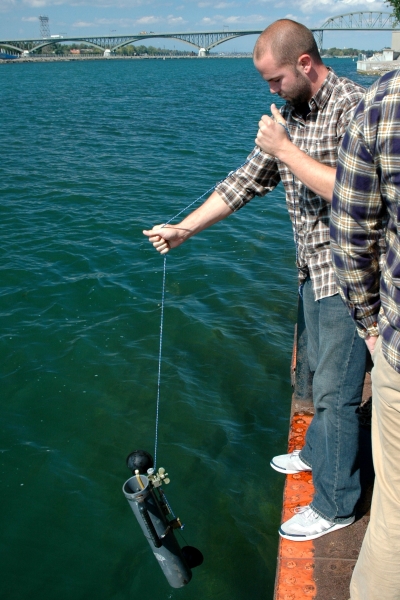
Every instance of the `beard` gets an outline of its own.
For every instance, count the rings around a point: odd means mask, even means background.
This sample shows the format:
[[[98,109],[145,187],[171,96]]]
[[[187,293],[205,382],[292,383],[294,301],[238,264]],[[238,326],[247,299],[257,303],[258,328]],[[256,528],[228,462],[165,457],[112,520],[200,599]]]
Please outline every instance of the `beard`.
[[[296,80],[291,89],[281,94],[280,93],[281,97],[291,104],[296,107],[308,103],[312,96],[312,88],[311,83],[308,78],[295,68],[294,73],[296,77]]]

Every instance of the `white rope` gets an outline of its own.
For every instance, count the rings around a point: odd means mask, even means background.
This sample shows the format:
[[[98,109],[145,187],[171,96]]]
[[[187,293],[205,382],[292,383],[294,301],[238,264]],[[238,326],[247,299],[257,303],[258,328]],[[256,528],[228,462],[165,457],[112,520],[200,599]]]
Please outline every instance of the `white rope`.
[[[162,291],[161,305],[160,334],[159,345],[158,368],[157,388],[156,411],[155,439],[154,462],[154,468],[156,471],[158,442],[160,402],[161,380],[162,347],[163,337],[164,317],[165,295],[166,273],[166,255],[164,255]],[[218,182],[212,187],[180,211],[166,222],[163,226],[164,227],[206,196],[216,189],[220,182]],[[259,151],[254,155],[248,159],[234,171],[231,171],[225,179],[231,176],[261,153]]]

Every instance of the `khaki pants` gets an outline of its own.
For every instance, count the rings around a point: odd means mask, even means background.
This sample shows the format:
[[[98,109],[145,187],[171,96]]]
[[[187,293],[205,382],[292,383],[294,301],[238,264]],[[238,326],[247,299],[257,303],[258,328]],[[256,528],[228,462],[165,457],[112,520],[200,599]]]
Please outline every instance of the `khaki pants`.
[[[379,337],[373,354],[374,366],[372,372],[373,411],[372,416],[372,442],[375,473],[375,482],[371,510],[371,518],[354,571],[350,586],[351,600],[400,600],[400,375],[391,367],[383,356]]]

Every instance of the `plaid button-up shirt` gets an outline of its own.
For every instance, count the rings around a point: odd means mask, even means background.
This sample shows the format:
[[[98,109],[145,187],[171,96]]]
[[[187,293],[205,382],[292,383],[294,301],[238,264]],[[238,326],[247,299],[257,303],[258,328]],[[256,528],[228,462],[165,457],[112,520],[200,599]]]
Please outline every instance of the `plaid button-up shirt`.
[[[292,175],[288,168],[283,163],[256,148],[249,156],[250,161],[218,185],[215,189],[232,210],[237,211],[256,196],[263,196],[275,188],[281,180],[285,189],[287,206],[292,223],[297,251],[297,263],[301,282],[310,274],[316,300],[333,295],[338,292],[331,259],[329,234],[330,204],[310,190]],[[345,78],[338,77],[331,69],[321,87],[309,102],[309,114],[305,117],[297,113],[293,106],[286,104],[281,111],[287,125],[292,142],[299,148],[319,162],[330,167],[336,167],[337,161],[338,149],[354,110],[364,93],[364,88]]]
[[[382,338],[382,351],[389,364],[400,373],[400,70],[385,75],[369,89],[356,111],[343,142],[340,154],[333,200],[331,230],[333,259],[343,296],[363,338],[377,321]]]

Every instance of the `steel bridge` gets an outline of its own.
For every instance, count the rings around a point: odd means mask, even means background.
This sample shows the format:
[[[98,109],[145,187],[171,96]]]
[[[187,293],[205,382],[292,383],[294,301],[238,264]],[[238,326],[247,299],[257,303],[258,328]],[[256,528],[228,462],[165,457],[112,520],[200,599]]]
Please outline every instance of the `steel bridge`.
[[[349,30],[366,31],[370,30],[391,31],[400,29],[400,25],[393,14],[389,12],[382,12],[365,11],[361,12],[355,12],[347,13],[330,18],[318,29],[312,29],[319,49],[321,49],[323,44],[323,32],[329,30]]]
[[[179,40],[197,49],[199,53],[208,54],[212,48],[229,40],[249,35],[258,35],[264,30],[243,30],[229,31],[224,29],[223,31],[205,32],[171,33],[142,32],[138,34],[120,36],[85,36],[81,37],[62,35],[38,39],[6,40],[0,40],[0,49],[27,55],[34,54],[41,49],[62,42],[69,42],[88,45],[109,53],[113,53],[124,46],[154,38],[162,38]],[[312,28],[318,47],[322,48],[324,31],[343,30],[355,30],[360,31],[373,30],[388,31],[399,30],[400,26],[391,12],[368,12],[364,11],[348,13],[329,18],[324,24],[317,28]]]

